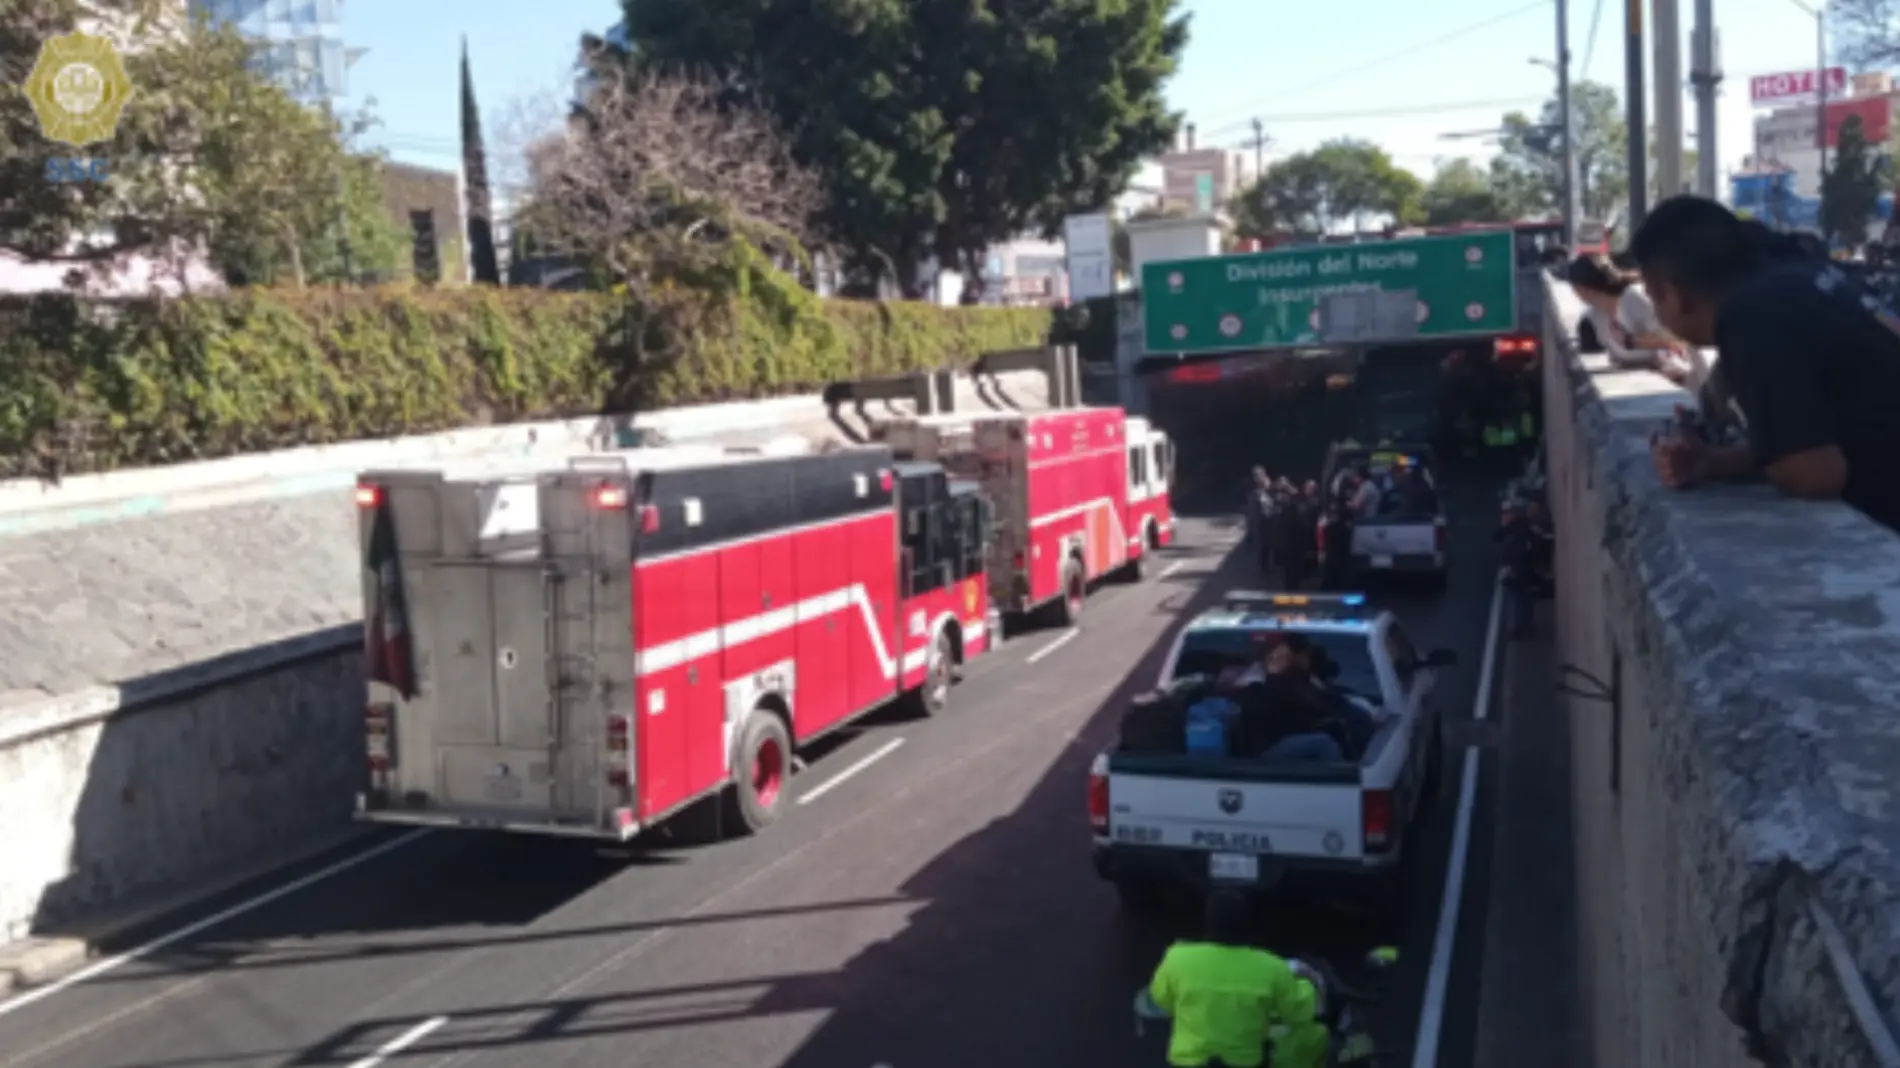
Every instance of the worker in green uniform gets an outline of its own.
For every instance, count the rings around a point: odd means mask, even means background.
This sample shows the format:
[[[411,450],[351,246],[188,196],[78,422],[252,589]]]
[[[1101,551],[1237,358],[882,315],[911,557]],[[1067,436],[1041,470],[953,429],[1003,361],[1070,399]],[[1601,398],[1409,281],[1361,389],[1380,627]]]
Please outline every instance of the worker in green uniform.
[[[1283,958],[1248,944],[1248,912],[1245,898],[1233,890],[1219,890],[1209,896],[1205,917],[1205,941],[1179,941],[1168,949],[1147,991],[1151,1000],[1173,1023],[1168,1059],[1174,1068],[1257,1068],[1264,1063],[1268,1041],[1272,1043],[1274,1068],[1323,1068],[1330,1040],[1325,1026],[1316,1018],[1316,990]]]

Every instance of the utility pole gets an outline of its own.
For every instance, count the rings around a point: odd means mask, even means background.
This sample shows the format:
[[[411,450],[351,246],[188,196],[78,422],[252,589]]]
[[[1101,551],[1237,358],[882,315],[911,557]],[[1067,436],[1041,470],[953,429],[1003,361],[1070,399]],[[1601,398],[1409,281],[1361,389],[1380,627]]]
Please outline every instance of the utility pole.
[[[1811,8],[1816,24],[1817,122],[1817,137],[1819,152],[1819,175],[1824,180],[1828,172],[1827,115],[1828,89],[1828,71],[1825,26],[1825,4]]]
[[[1678,0],[1653,0],[1654,97],[1654,110],[1656,131],[1655,168],[1658,199],[1664,199],[1678,195],[1683,191],[1682,152],[1685,138],[1682,117],[1683,76],[1681,67],[1682,45],[1679,29]]]
[[[1254,150],[1255,162],[1254,180],[1258,181],[1264,174],[1264,149],[1271,139],[1265,134],[1263,121],[1255,117],[1251,122],[1253,133],[1251,143]]]
[[[1571,93],[1569,34],[1569,0],[1556,0],[1558,103],[1561,119],[1562,157],[1562,205],[1565,241],[1566,246],[1573,246],[1576,240],[1580,193],[1575,146],[1575,121]]]
[[[1692,81],[1695,92],[1697,123],[1697,162],[1696,191],[1701,197],[1717,198],[1718,170],[1717,107],[1718,91],[1722,78],[1719,61],[1719,44],[1713,14],[1714,0],[1695,0],[1695,26],[1692,44]]]
[[[1628,184],[1628,230],[1632,234],[1647,215],[1648,169],[1643,8],[1643,0],[1626,0],[1626,93]]]

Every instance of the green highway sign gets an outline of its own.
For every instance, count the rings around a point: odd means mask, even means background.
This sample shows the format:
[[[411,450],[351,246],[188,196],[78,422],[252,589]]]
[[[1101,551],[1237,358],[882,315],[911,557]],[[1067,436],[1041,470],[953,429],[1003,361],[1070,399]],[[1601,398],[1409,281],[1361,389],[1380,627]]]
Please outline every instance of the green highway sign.
[[[1375,290],[1413,291],[1418,303],[1416,340],[1503,333],[1516,329],[1516,280],[1513,233],[1502,230],[1471,234],[1399,239],[1364,244],[1312,246],[1259,253],[1149,263],[1143,266],[1141,284],[1145,348],[1149,354],[1193,354],[1322,344],[1320,303],[1327,295]]]

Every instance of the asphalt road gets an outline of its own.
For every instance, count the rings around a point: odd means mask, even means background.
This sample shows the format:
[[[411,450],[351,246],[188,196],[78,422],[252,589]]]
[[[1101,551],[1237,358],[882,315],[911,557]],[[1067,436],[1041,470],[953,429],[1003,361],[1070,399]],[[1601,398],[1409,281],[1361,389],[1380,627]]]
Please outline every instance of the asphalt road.
[[[796,782],[792,810],[764,835],[707,846],[605,850],[573,842],[440,831],[379,834],[378,855],[30,1003],[0,1003],[0,1068],[74,1068],[570,1066],[665,1068],[1015,1068],[1152,1066],[1155,1054],[1132,1037],[1129,1000],[1156,963],[1169,933],[1132,924],[1090,866],[1084,790],[1088,760],[1111,734],[1119,698],[1152,682],[1167,642],[1188,613],[1252,578],[1231,522],[1184,520],[1182,544],[1144,584],[1106,587],[1091,600],[1079,635],[1031,631],[970,666],[948,715],[930,721],[877,720],[815,758]],[[1440,691],[1449,722],[1470,717],[1495,573],[1488,546],[1489,496],[1476,491],[1454,517],[1452,582],[1444,594],[1374,594],[1405,619],[1421,645],[1455,648],[1462,658]],[[1402,938],[1402,960],[1380,1008],[1381,1029],[1405,1065],[1420,1024],[1457,805],[1450,798],[1431,810]],[[1437,1064],[1470,1064],[1486,869],[1488,771],[1481,780],[1461,922],[1450,941]],[[1351,957],[1382,940],[1362,919],[1293,905],[1269,918],[1264,936],[1280,950]],[[364,852],[361,842],[129,938],[126,949]],[[1445,765],[1451,797],[1463,775],[1461,749]]]

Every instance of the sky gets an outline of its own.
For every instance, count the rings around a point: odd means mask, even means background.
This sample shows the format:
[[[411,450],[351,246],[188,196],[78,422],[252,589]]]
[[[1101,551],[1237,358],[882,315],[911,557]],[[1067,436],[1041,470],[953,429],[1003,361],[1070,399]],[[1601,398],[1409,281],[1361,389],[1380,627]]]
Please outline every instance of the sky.
[[[1483,159],[1490,151],[1477,139],[1446,139],[1443,134],[1492,129],[1506,110],[1533,111],[1554,92],[1555,74],[1532,61],[1555,58],[1555,0],[1190,0],[1192,37],[1167,97],[1196,124],[1198,143],[1250,148],[1252,120],[1259,118],[1269,139],[1267,160],[1310,148],[1331,137],[1352,136],[1379,142],[1401,164],[1427,177],[1440,162],[1461,156]],[[615,0],[350,0],[344,8],[347,43],[368,49],[350,73],[351,96],[359,104],[370,98],[381,124],[363,139],[404,162],[451,169],[459,162],[457,69],[465,34],[486,126],[520,128],[513,116],[542,110],[571,84],[571,69],[579,34],[602,31],[619,19]],[[1750,150],[1751,122],[1746,79],[1751,75],[1810,68],[1814,65],[1814,20],[1791,0],[1714,0],[1726,82],[1719,108],[1718,149],[1726,173]],[[1572,74],[1623,89],[1625,47],[1624,4],[1609,0],[1570,0]],[[1685,76],[1694,4],[1679,0]],[[1693,130],[1694,110],[1685,88],[1684,125]]]

